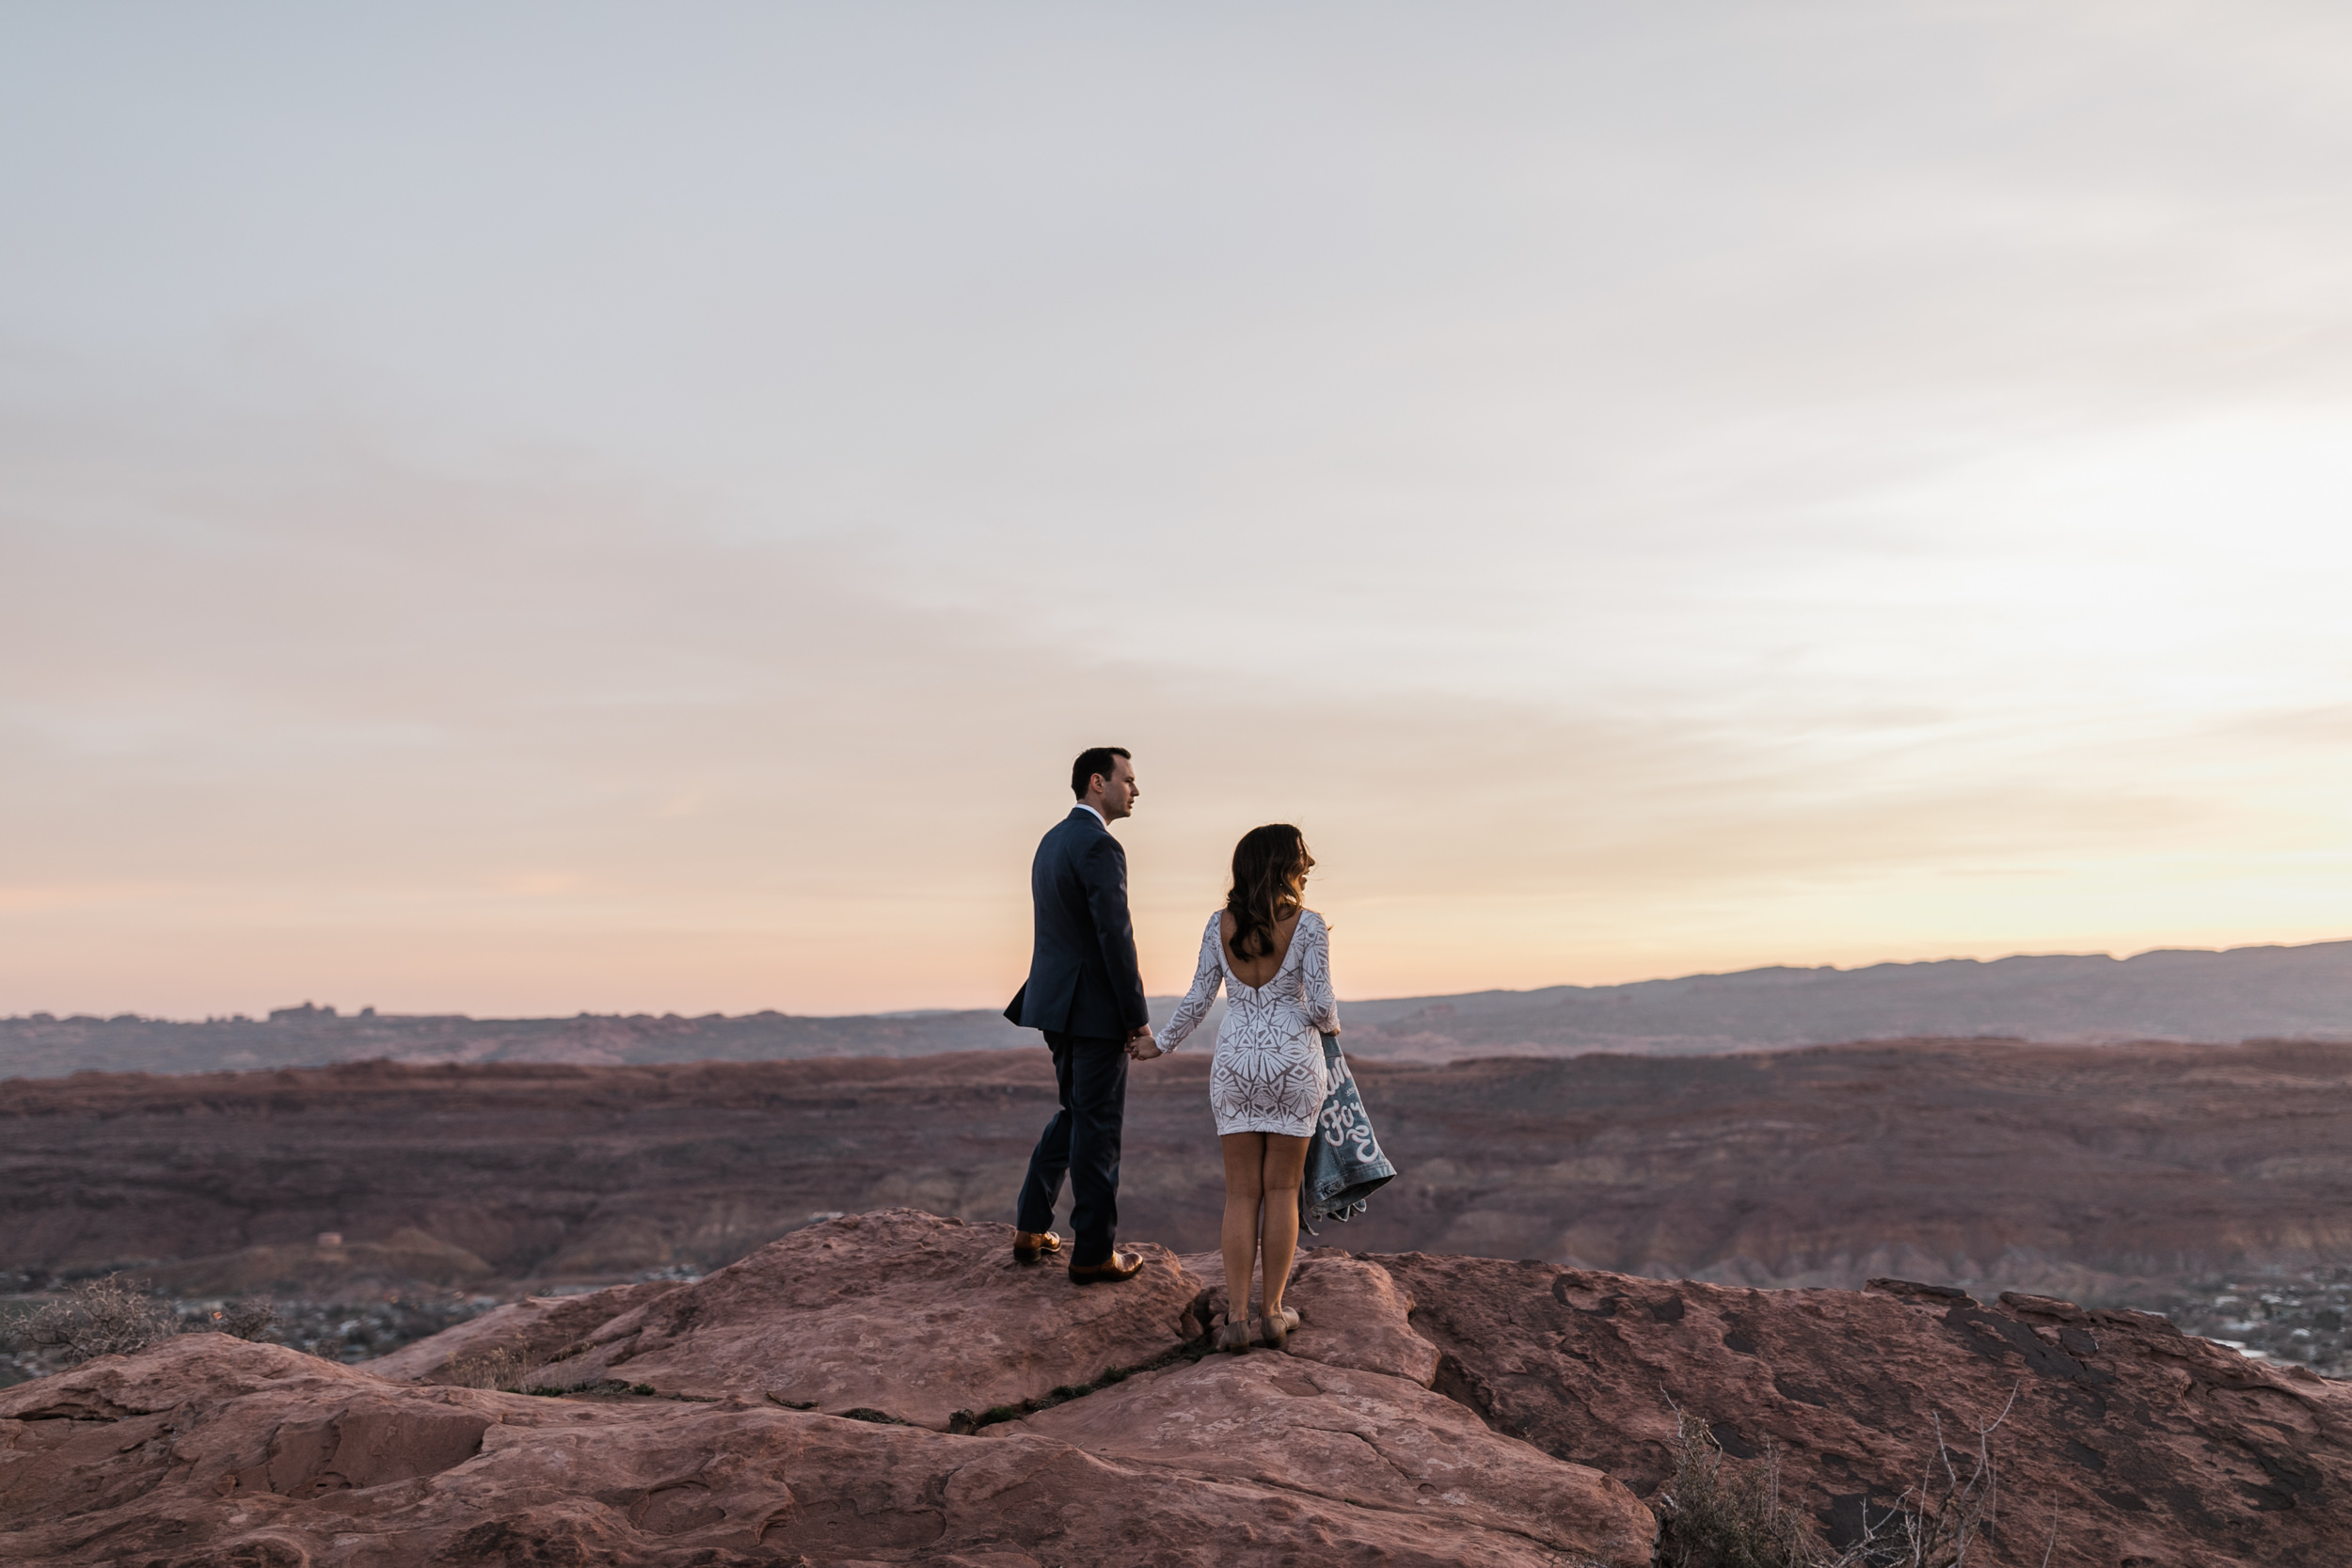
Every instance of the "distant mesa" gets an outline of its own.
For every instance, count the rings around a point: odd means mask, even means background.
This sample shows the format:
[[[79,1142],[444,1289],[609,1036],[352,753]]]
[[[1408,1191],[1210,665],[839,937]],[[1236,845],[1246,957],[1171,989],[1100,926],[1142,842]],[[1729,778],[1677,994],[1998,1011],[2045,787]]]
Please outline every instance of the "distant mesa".
[[[2221,1337],[2352,1374],[2344,1318],[2352,1286],[2352,1046],[2318,1043],[2116,1048],[1920,1040],[1681,1058],[1607,1054],[1431,1064],[1359,1061],[1354,1071],[1401,1171],[1367,1214],[1324,1234],[1354,1250],[1471,1254],[1744,1286],[1856,1287],[1883,1275],[2139,1307],[2201,1291]],[[988,1051],[922,1056],[647,1065],[353,1063],[200,1078],[95,1074],[0,1084],[0,1136],[12,1179],[0,1186],[0,1269],[71,1279],[128,1268],[185,1296],[275,1289],[325,1300],[363,1279],[545,1291],[715,1268],[797,1229],[900,1202],[975,1221],[1005,1214],[1056,1094],[1044,1051]],[[1126,1110],[1121,1234],[1189,1254],[1216,1247],[1222,1202],[1204,1056],[1184,1051],[1133,1076]],[[2333,1316],[2286,1322],[2288,1290]],[[2268,1279],[2256,1311],[2231,1281]]]
[[[2096,954],[1879,964],[1859,969],[1774,967],[1619,985],[1343,1002],[1350,1052],[1358,1059],[1441,1062],[1502,1055],[1696,1056],[1862,1040],[2008,1037],[2054,1044],[2352,1039],[2352,941],[2303,945],[2153,951],[2121,960]],[[479,1020],[459,1015],[348,1015],[309,1000],[271,1010],[265,1022],[30,1017],[0,1021],[0,1077],[52,1077],[86,1070],[180,1073],[313,1066],[378,1058],[419,1064],[510,1062],[609,1066],[854,1056],[912,1057],[1039,1044],[990,1008],[815,1017],[767,1011],[742,1016],[582,1015],[561,1019]],[[1154,1002],[1154,1019],[1165,1023],[1174,999]]]

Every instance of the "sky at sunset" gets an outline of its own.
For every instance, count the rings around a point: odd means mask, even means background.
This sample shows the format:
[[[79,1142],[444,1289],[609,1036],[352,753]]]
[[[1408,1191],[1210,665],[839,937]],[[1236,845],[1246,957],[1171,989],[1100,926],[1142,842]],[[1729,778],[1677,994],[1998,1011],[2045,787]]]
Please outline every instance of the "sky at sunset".
[[[1180,991],[1237,834],[1267,819],[1306,830],[1343,997],[1619,981],[1715,969],[2344,939],[2352,918],[2352,10],[2319,4],[1894,5],[1682,6],[23,5],[0,20],[0,1013],[247,1014],[305,999],[400,1011],[834,1011],[1002,1005],[1026,969],[1028,859],[1083,745],[1130,746],[1144,794],[1123,839],[1148,986]]]

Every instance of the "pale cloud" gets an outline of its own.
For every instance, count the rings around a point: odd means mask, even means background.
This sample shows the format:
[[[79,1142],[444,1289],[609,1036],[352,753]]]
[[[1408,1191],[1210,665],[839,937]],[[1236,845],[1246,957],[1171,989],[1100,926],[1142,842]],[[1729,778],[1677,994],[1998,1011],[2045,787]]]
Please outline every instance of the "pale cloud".
[[[1107,738],[1136,749],[1147,798],[1126,829],[1152,984],[1180,986],[1235,833],[1268,818],[1308,829],[1354,994],[1624,979],[1711,967],[2336,937],[2352,821],[2344,709],[2352,403],[2344,18],[2298,6],[1911,8],[1827,5],[1631,13],[1568,8],[1204,14],[632,12],[158,13],[133,38],[55,13],[1,24],[0,192],[23,218],[0,264],[0,1007],[217,1012],[298,999],[484,1012],[993,1005],[1019,973],[1026,861],[1072,752]]]

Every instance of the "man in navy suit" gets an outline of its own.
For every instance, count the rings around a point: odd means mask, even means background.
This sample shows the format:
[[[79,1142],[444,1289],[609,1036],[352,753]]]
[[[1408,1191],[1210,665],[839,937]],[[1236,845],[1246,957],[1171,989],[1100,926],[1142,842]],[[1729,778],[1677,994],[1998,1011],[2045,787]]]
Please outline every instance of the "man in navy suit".
[[[1037,1144],[1018,1201],[1014,1257],[1034,1263],[1061,1245],[1048,1228],[1066,1172],[1072,1181],[1074,1242],[1068,1275],[1077,1284],[1131,1279],[1142,1267],[1139,1256],[1116,1252],[1117,1192],[1129,1053],[1152,1041],[1128,909],[1125,853],[1107,827],[1130,815],[1139,795],[1129,752],[1120,748],[1092,748],[1074,760],[1072,782],[1077,804],[1043,836],[1032,863],[1035,943],[1028,978],[1005,1012],[1012,1023],[1043,1031],[1056,1068],[1060,1107]]]

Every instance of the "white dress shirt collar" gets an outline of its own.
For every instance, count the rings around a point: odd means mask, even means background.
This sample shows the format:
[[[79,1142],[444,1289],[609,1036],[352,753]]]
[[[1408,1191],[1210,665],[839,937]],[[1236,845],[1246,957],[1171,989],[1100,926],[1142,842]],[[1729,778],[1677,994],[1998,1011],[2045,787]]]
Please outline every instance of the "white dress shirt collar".
[[[1095,816],[1107,831],[1107,821],[1101,811],[1089,803],[1083,800],[1076,802],[1076,809],[1086,810]]]

